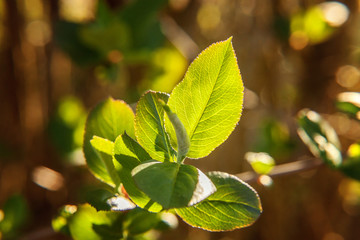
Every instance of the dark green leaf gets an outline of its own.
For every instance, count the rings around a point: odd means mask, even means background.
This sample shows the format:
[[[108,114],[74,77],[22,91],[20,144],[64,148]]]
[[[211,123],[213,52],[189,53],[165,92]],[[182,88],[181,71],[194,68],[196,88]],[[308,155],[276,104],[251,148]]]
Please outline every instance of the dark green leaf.
[[[116,139],[114,149],[114,157],[116,161],[114,163],[117,170],[121,179],[123,185],[127,193],[133,202],[139,206],[153,212],[157,212],[162,210],[161,206],[153,201],[135,185],[134,181],[131,175],[131,171],[137,166],[143,162],[152,159],[149,155],[136,141],[131,138],[126,134],[123,134]]]
[[[188,207],[176,209],[176,213],[186,222],[192,226],[211,231],[228,231],[248,226],[255,222],[261,213],[262,211],[260,200],[254,189],[234,176],[220,172],[211,172],[207,174],[217,188],[216,192],[203,201],[191,207]]]
[[[183,207],[192,205],[203,200],[216,191],[216,189],[211,181],[198,169],[190,165],[186,165],[170,162],[163,163],[155,161],[147,161],[149,162],[143,163],[132,170],[133,177],[137,186],[153,200],[162,205],[165,209]]]
[[[124,229],[128,231],[130,235],[136,235],[144,233],[152,229],[161,221],[160,216],[158,213],[153,213],[146,210],[139,208],[137,208],[129,212],[124,220]]]

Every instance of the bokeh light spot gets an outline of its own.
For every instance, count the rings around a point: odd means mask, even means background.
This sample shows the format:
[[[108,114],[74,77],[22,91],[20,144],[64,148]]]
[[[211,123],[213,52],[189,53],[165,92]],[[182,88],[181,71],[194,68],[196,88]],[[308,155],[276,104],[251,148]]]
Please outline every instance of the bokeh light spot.
[[[200,8],[197,15],[197,20],[198,24],[203,31],[207,31],[215,29],[219,25],[221,18],[221,13],[219,8],[216,4],[210,3],[204,3]]]
[[[337,70],[336,75],[336,79],[337,83],[343,87],[347,88],[351,88],[353,87],[360,82],[360,72],[356,67],[349,65],[344,65],[346,66],[342,66]]]
[[[322,11],[324,15],[325,20],[330,26],[334,27],[338,27],[345,23],[347,20],[349,16],[349,10],[346,5],[343,4],[339,2],[333,1],[335,2],[325,2],[321,4],[319,4],[319,6]]]
[[[32,173],[32,180],[38,185],[48,190],[52,191],[56,191],[62,188],[64,184],[64,180],[63,176],[59,173],[49,168],[43,166],[39,166],[34,169]]]

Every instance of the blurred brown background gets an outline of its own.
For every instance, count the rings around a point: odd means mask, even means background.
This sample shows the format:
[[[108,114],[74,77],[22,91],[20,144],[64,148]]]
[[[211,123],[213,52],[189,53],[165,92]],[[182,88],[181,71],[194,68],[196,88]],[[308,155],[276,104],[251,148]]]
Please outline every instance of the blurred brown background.
[[[243,115],[238,126],[228,140],[205,159],[187,161],[205,171],[218,170],[235,174],[251,169],[244,159],[244,154],[249,151],[261,151],[270,153],[279,164],[298,160],[311,154],[297,138],[295,116],[300,109],[309,108],[322,114],[338,132],[344,152],[352,142],[360,139],[360,124],[337,112],[334,103],[337,94],[344,91],[360,91],[360,0],[328,2],[317,0],[193,0],[141,1],[143,5],[123,17],[127,21],[125,25],[114,20],[114,16],[132,1],[111,0],[98,2],[94,0],[0,0],[0,207],[12,194],[21,194],[28,205],[27,221],[19,236],[34,236],[38,239],[67,239],[61,235],[48,235],[51,219],[62,205],[83,203],[82,190],[98,183],[85,167],[81,151],[83,124],[89,109],[109,95],[134,104],[146,89],[170,92],[184,74],[188,65],[198,53],[212,43],[233,36],[233,43],[246,90]],[[274,184],[268,188],[256,183],[251,183],[258,191],[265,211],[253,226],[232,232],[212,233],[192,228],[181,222],[178,229],[163,234],[160,239],[216,240],[248,239],[267,240],[309,239],[324,240],[360,240],[360,184],[326,167],[299,174],[274,178]]]

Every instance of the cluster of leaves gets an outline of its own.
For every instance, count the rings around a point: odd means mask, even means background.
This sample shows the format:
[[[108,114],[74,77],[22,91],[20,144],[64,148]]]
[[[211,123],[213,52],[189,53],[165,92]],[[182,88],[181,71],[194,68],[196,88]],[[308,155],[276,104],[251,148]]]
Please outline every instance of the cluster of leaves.
[[[347,176],[360,181],[360,150],[359,143],[353,143],[349,148],[346,154],[342,154],[341,145],[336,132],[325,119],[324,119],[317,113],[308,109],[301,110],[298,115],[298,122],[299,126],[298,133],[300,137],[314,155],[315,156],[321,158],[325,164],[332,168],[340,171]],[[343,101],[341,106],[353,104],[352,102]],[[350,113],[350,117],[354,115]]]
[[[182,82],[177,85],[170,96],[160,92],[148,91],[139,99],[135,115],[130,107],[123,101],[110,98],[99,104],[90,112],[86,124],[84,140],[84,152],[89,169],[99,179],[108,185],[111,191],[100,198],[93,197],[89,202],[99,210],[108,210],[119,211],[133,209],[128,214],[134,210],[151,214],[167,212],[175,213],[190,225],[212,231],[225,231],[248,226],[256,220],[262,211],[258,195],[251,187],[236,177],[223,172],[210,172],[206,174],[192,165],[184,164],[185,157],[196,159],[205,157],[228,138],[239,120],[242,112],[243,86],[234,51],[230,39],[212,45],[201,53],[190,66]],[[103,213],[104,214],[124,214],[115,212]]]

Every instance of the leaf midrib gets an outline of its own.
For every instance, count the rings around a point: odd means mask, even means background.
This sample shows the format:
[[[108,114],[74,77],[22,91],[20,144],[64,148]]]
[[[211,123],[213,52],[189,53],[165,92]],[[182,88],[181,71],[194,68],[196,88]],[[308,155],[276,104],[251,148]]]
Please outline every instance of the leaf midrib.
[[[198,127],[201,119],[204,114],[204,113],[207,108],[207,106],[210,100],[212,95],[213,95],[214,91],[213,91],[217,82],[219,78],[220,73],[222,70],[224,66],[224,60],[227,53],[228,53],[230,43],[229,45],[228,43],[226,50],[224,55],[223,53],[223,56],[221,66],[217,74],[216,80],[215,81],[212,87],[212,89],[211,93],[208,98],[205,105],[203,106],[206,106],[202,109],[201,113],[198,118],[196,122],[196,124],[194,128],[189,135],[191,141],[194,134],[194,133]]]

